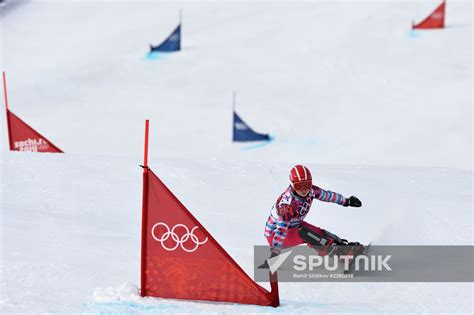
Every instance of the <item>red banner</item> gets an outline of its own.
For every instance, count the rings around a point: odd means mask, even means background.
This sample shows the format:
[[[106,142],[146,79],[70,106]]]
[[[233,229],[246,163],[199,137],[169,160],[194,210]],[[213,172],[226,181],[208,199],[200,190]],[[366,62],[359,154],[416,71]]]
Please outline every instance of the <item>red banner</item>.
[[[15,151],[41,152],[64,153],[61,150],[27,124],[9,110],[8,109],[7,113],[10,150]]]
[[[151,170],[144,171],[144,198],[142,242],[142,282],[141,295],[168,298],[191,300],[201,300],[261,305],[266,306],[278,306],[278,296],[267,291],[252,280],[239,266]]]
[[[439,7],[435,9],[435,11],[424,20],[421,22],[417,24],[413,24],[413,29],[427,29],[444,28],[445,24],[445,17],[446,1],[443,1],[443,2]]]
[[[6,77],[6,73],[2,72],[3,80],[4,96],[7,121],[7,125],[9,141],[10,150],[15,151],[41,152],[62,153],[64,152],[58,148],[18,117],[9,110],[8,103]]]

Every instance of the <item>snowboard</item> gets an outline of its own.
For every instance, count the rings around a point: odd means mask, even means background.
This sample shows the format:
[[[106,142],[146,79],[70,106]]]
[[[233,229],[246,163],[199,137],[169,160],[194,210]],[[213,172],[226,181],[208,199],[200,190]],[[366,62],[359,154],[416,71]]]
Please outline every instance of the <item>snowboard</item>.
[[[369,251],[371,245],[371,241],[370,243],[366,245],[362,245],[365,247],[362,250],[355,254],[353,259],[350,262],[347,270],[344,270],[344,274],[352,274],[354,273],[355,263],[356,258],[361,255],[366,255]]]

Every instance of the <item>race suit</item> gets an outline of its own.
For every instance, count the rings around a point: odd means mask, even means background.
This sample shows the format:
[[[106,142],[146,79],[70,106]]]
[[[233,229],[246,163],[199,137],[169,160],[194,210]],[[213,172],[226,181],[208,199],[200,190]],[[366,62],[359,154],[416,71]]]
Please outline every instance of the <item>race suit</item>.
[[[346,205],[346,198],[340,194],[322,189],[314,184],[306,197],[302,197],[296,194],[290,186],[280,195],[272,208],[265,227],[265,236],[271,248],[272,253],[279,254],[282,248],[291,247],[305,243],[298,234],[298,228],[303,225],[320,234],[325,236],[333,242],[340,243],[341,239],[337,236],[316,226],[310,224],[304,221],[304,220],[310,209],[313,200],[317,199],[321,201],[335,203],[342,205]]]

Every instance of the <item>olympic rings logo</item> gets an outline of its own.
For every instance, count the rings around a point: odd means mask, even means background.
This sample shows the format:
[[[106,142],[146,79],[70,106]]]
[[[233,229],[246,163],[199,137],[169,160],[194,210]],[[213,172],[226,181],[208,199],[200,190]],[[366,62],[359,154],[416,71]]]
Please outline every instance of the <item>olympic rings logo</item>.
[[[304,204],[297,208],[297,213],[302,216],[306,215],[309,212],[311,204],[307,202],[304,202]]]
[[[177,224],[170,230],[169,226],[162,222],[157,222],[152,228],[151,232],[153,237],[156,241],[160,242],[163,249],[169,251],[173,251],[179,247],[180,245],[182,249],[188,253],[196,251],[199,246],[207,242],[208,238],[206,237],[203,241],[199,241],[198,237],[193,232],[200,227],[196,226],[190,230],[188,227],[183,224]],[[166,228],[166,232],[164,232],[159,238],[155,233],[155,229],[160,226],[164,226]],[[190,239],[194,243],[194,247],[190,248],[186,248],[183,244]],[[165,243],[170,237],[176,243],[173,247],[168,247]],[[180,238],[175,230],[180,227],[186,231]]]

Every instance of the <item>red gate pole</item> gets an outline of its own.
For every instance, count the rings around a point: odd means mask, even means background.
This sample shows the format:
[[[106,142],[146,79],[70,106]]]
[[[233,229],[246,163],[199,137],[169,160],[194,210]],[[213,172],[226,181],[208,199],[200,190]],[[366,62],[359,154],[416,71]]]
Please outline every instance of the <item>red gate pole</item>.
[[[147,248],[147,240],[148,218],[148,146],[149,124],[148,118],[145,122],[145,134],[144,153],[143,176],[143,183],[142,206],[142,219],[141,242],[141,286],[140,295],[143,297],[147,295],[146,288],[146,270]]]
[[[3,81],[4,93],[4,97],[6,113],[7,125],[7,129],[9,141],[10,150],[13,150],[13,145],[11,135],[11,131],[9,115],[8,100],[7,93],[6,78],[6,74],[4,70],[3,73]]]
[[[271,306],[273,307],[277,307],[280,305],[279,294],[278,281],[278,277],[277,272],[273,273],[270,270],[270,276],[271,292],[272,302]]]

